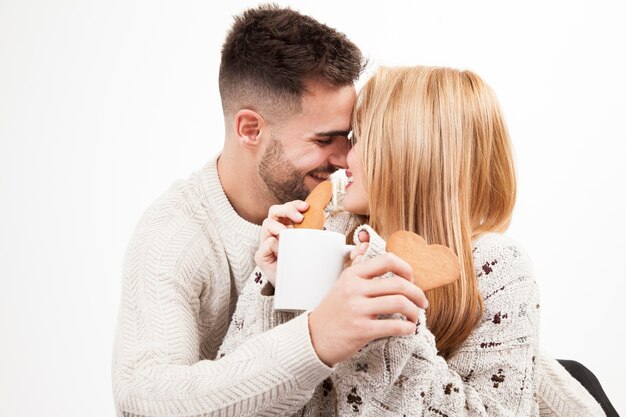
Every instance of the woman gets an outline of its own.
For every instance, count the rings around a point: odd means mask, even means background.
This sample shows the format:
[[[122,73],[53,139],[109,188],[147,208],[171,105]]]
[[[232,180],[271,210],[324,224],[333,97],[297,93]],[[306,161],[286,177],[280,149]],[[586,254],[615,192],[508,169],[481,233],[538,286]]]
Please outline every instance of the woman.
[[[385,252],[385,238],[397,230],[408,230],[419,234],[430,244],[445,244],[457,254],[461,264],[461,278],[452,284],[426,292],[428,307],[417,314],[406,313],[407,322],[415,321],[415,332],[407,336],[383,338],[370,343],[350,358],[337,364],[330,379],[317,388],[311,399],[299,413],[303,415],[478,415],[539,415],[537,362],[538,356],[539,300],[528,257],[519,245],[502,235],[509,225],[515,201],[516,184],[509,137],[493,91],[473,72],[443,68],[381,68],[360,92],[353,118],[353,146],[348,156],[348,180],[343,206],[348,212],[366,217],[367,225],[359,226],[354,233],[354,241],[369,240],[369,245],[361,244],[353,254],[353,268]],[[259,285],[261,274],[243,292],[221,352],[226,355],[238,341],[289,319],[289,314],[272,312],[266,286]],[[275,238],[282,225],[298,218],[284,209],[285,216],[272,215],[264,225],[264,234],[256,259],[265,276],[272,282],[276,248]],[[309,314],[311,327],[328,304],[338,302],[331,292],[319,307]],[[329,225],[348,221],[345,214],[333,214],[328,221]],[[589,403],[587,411],[597,413],[597,404]],[[264,325],[254,324],[254,317],[263,317]],[[290,205],[301,209],[297,201]]]

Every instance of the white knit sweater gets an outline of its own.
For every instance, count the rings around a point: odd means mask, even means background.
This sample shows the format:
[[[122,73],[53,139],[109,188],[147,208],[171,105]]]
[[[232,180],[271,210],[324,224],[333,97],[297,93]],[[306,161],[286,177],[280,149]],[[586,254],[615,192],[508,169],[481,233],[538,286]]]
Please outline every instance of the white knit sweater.
[[[230,323],[240,291],[254,267],[253,256],[258,246],[260,227],[239,217],[224,194],[214,159],[187,181],[178,182],[148,209],[136,229],[128,247],[123,270],[122,292],[112,366],[113,392],[118,416],[189,416],[262,414],[269,406],[289,408],[295,401],[299,406],[308,399],[304,396],[330,375],[332,370],[319,360],[311,344],[307,316],[302,316],[237,346],[226,359],[216,360],[216,354]]]
[[[422,310],[415,336],[380,339],[369,344],[350,359],[338,365],[332,375],[312,393],[312,399],[301,409],[295,407],[281,412],[303,416],[335,415],[342,416],[488,416],[539,416],[567,416],[604,415],[596,402],[555,360],[545,355],[538,356],[539,308],[538,294],[528,257],[516,243],[499,234],[488,234],[480,237],[475,243],[473,255],[484,305],[483,319],[479,325],[447,362],[437,354],[434,337],[426,326],[426,318]],[[226,357],[242,342],[293,318],[293,314],[273,311],[273,297],[263,295],[272,291],[258,268],[245,288],[220,351]],[[371,242],[364,259],[370,258],[384,251],[385,243],[370,227],[364,226],[370,234]]]

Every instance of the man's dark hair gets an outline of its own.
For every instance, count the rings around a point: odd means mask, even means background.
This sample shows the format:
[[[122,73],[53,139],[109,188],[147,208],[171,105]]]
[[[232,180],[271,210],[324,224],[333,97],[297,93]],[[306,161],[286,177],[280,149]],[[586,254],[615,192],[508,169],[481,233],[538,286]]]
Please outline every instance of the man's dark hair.
[[[225,114],[248,108],[257,111],[261,109],[282,116],[301,110],[301,97],[306,91],[306,80],[320,81],[336,87],[352,85],[359,77],[365,65],[361,52],[345,35],[309,17],[290,9],[269,4],[246,10],[237,17],[223,44],[219,77],[219,86],[223,109]]]

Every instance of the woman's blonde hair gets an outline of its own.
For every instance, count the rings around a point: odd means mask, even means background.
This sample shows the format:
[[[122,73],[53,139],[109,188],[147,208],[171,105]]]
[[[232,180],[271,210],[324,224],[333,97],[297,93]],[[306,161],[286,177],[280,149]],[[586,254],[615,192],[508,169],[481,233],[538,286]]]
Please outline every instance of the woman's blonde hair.
[[[516,194],[516,183],[509,136],[494,93],[477,75],[469,71],[432,67],[412,67],[408,68],[380,68],[359,94],[353,117],[354,138],[359,142],[365,186],[369,196],[369,222],[384,238],[398,230],[408,230],[419,234],[430,244],[441,244],[449,247],[458,255],[461,265],[461,278],[451,285],[429,291],[428,326],[435,336],[440,356],[447,357],[465,340],[481,319],[483,308],[472,257],[472,239],[485,232],[506,230],[510,222]]]

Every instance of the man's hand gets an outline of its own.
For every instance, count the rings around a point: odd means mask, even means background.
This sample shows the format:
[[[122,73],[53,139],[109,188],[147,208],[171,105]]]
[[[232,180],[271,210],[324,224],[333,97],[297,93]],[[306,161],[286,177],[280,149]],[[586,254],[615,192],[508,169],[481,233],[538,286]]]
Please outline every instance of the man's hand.
[[[314,349],[322,361],[330,366],[349,358],[359,349],[372,340],[383,337],[408,335],[414,333],[418,318],[419,308],[427,308],[428,303],[422,290],[413,284],[412,271],[410,265],[393,254],[387,253],[361,263],[354,264],[343,272],[327,296],[309,315],[309,327]],[[408,320],[394,319],[378,319],[379,314],[403,314]],[[395,273],[395,277],[387,279],[372,279],[388,272]]]

